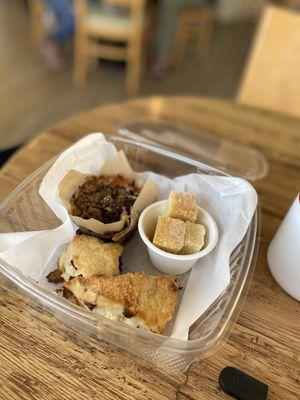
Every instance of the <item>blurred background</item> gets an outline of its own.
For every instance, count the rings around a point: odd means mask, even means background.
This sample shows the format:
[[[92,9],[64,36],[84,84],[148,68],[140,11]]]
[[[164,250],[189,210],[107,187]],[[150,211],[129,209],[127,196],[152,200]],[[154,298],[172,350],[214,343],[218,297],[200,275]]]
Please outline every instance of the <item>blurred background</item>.
[[[119,101],[138,96],[165,95],[179,95],[208,96],[235,99],[243,74],[260,17],[268,3],[262,0],[55,0],[0,0],[0,50],[1,54],[0,73],[0,147],[2,163],[21,145],[40,132],[73,115],[104,104]],[[276,5],[297,14],[300,7],[300,0],[277,0]]]

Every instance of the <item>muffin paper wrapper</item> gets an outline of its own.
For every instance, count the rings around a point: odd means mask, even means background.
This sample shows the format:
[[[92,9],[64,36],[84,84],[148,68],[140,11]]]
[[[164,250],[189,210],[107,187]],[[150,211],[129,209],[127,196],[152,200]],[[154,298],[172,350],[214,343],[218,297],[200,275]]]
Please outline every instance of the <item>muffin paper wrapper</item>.
[[[89,231],[102,238],[110,238],[116,242],[123,243],[130,237],[137,224],[140,212],[155,200],[157,192],[156,184],[150,179],[146,180],[141,189],[139,194],[132,207],[130,215],[126,214],[122,216],[121,220],[111,223],[106,224],[93,218],[85,219],[77,216],[71,215],[71,209],[70,200],[73,194],[91,175],[83,173],[72,168],[61,181],[58,186],[59,188],[59,196],[74,223],[84,231]],[[115,176],[119,175],[130,181],[134,181],[135,173],[130,166],[126,157],[123,151],[119,151],[108,159],[98,172],[97,176],[106,175],[110,175]]]

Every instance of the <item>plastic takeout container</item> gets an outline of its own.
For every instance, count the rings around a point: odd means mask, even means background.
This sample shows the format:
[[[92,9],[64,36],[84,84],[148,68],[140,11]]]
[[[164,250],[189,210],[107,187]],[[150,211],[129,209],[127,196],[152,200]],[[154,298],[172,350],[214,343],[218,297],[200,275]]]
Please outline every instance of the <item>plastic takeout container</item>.
[[[222,294],[190,328],[189,333],[189,340],[180,340],[133,328],[122,323],[109,320],[80,309],[54,293],[44,289],[17,269],[0,259],[1,283],[3,287],[28,298],[33,302],[37,303],[54,315],[64,323],[76,330],[93,338],[107,341],[136,354],[148,360],[175,371],[183,371],[196,359],[207,357],[227,338],[238,315],[254,269],[257,249],[259,224],[258,211],[256,209],[251,222],[243,239],[233,252],[230,259],[230,268],[231,280],[229,286]],[[31,175],[10,194],[0,206],[0,229],[1,233],[50,229],[58,227],[60,222],[39,195],[38,190],[42,179],[55,160],[51,160]],[[106,137],[109,141],[113,142],[117,149],[124,151],[133,169],[139,171],[151,170],[171,178],[182,175],[193,173],[220,175],[227,175],[219,170],[200,162],[165,149],[146,143],[130,140],[120,137]]]
[[[218,239],[218,229],[214,220],[210,214],[202,208],[198,207],[201,218],[201,224],[204,225],[206,232],[205,231],[204,245],[201,251],[192,254],[182,255],[169,253],[158,248],[152,242],[157,222],[159,216],[164,214],[167,204],[167,200],[163,200],[154,203],[149,206],[141,213],[138,224],[139,233],[148,251],[149,256],[153,265],[160,271],[167,274],[182,274],[190,270],[199,259],[207,255],[212,251],[216,244]]]

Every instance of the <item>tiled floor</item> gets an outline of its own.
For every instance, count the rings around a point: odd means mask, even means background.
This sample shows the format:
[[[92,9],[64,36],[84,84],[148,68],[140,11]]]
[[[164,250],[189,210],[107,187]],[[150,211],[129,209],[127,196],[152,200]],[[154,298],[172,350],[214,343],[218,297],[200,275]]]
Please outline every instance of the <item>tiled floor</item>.
[[[126,98],[124,90],[124,64],[103,61],[91,74],[87,86],[82,89],[73,89],[71,77],[72,68],[71,45],[68,60],[68,65],[65,71],[60,73],[54,73],[45,69],[41,59],[31,44],[27,11],[22,0],[1,0],[0,7],[0,149],[6,148],[32,136],[63,119],[75,114],[105,103],[119,101]],[[213,43],[209,56],[201,63],[196,63],[191,53],[182,66],[175,69],[163,80],[154,80],[145,76],[142,83],[141,95],[146,96],[153,94],[215,96],[229,98],[234,98],[235,93],[252,36],[253,30],[253,24],[244,24],[221,26],[216,26]]]

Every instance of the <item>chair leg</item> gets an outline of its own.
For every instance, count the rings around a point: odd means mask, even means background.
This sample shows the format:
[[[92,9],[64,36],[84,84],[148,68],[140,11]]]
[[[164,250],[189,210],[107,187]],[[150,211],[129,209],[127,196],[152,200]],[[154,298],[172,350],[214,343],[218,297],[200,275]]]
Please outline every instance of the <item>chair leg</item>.
[[[174,43],[173,60],[174,64],[181,64],[183,61],[184,56],[186,48],[186,46],[188,38],[188,31],[184,21],[179,21],[177,25],[175,39]]]
[[[129,46],[128,51],[128,55],[126,71],[126,91],[129,96],[133,96],[138,94],[140,88],[140,84],[142,67],[142,50],[141,45],[134,44],[136,45]]]
[[[40,48],[46,35],[42,20],[43,6],[40,0],[30,0],[29,3],[30,16],[31,30],[31,34],[33,39],[34,45],[38,48]]]
[[[73,81],[75,86],[81,87],[85,85],[87,80],[88,64],[88,57],[86,49],[87,45],[87,36],[82,33],[77,33],[75,38],[74,61],[74,66]]]
[[[204,58],[203,57],[207,55],[210,49],[212,40],[213,33],[214,17],[213,13],[211,10],[207,10],[203,12],[203,24],[201,28],[199,33],[197,47],[196,52],[197,56],[197,60],[200,61]]]

